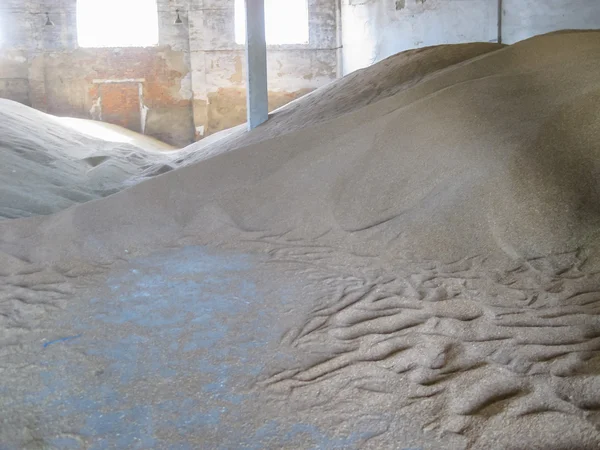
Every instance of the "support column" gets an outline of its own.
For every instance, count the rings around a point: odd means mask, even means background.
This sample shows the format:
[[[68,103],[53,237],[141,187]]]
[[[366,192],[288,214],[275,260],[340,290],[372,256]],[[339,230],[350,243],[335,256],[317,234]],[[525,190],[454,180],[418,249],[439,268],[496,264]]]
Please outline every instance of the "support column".
[[[247,106],[248,128],[251,130],[268,120],[268,99],[267,76],[264,0],[245,0],[246,6],[246,41],[247,85]]]
[[[503,0],[498,0],[498,20],[497,25],[498,23],[497,38],[497,43],[502,44],[503,42],[502,38],[503,24]]]

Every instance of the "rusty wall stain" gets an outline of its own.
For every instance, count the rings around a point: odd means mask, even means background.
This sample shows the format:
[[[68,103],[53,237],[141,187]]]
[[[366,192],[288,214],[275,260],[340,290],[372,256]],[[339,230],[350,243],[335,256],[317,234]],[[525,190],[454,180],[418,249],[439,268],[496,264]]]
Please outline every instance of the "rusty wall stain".
[[[243,65],[242,56],[240,55],[236,55],[234,59],[235,65],[235,70],[234,74],[228,79],[234,84],[238,84],[243,82],[244,81],[243,76]]]
[[[101,85],[101,99],[102,117],[103,121],[121,126],[137,132],[143,132],[142,126],[141,101],[139,94],[139,85],[136,83],[113,83]]]
[[[247,111],[246,106],[246,95],[245,88],[222,88],[208,95],[207,112],[207,120],[205,128],[205,137],[216,132],[245,123]],[[314,89],[302,89],[294,92],[289,92],[269,91],[269,111],[272,111],[312,91]]]
[[[54,52],[45,55],[44,74],[46,90],[47,113],[88,118],[92,109],[100,97],[99,85],[95,80],[143,79],[143,101],[148,110],[149,123],[145,130],[146,134],[166,140],[170,144],[182,146],[194,141],[191,99],[182,98],[180,93],[182,80],[189,71],[186,67],[184,52],[176,52],[164,47],[147,48],[105,49],[80,49],[68,52]],[[184,110],[189,118],[182,124],[182,118]],[[160,114],[160,120],[151,116]],[[129,117],[122,117],[125,122],[129,121]]]

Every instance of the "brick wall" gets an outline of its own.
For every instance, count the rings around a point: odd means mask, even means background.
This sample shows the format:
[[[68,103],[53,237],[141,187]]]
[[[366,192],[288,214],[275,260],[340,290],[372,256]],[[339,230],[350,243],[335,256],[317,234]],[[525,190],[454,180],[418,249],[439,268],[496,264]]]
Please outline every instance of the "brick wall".
[[[177,146],[183,146],[210,134],[245,121],[245,77],[244,48],[234,42],[234,0],[158,0],[159,46],[144,48],[120,48],[82,49],[77,46],[76,0],[2,0],[0,7],[0,96],[13,99],[53,114],[116,121],[135,129],[133,97],[122,84],[122,100],[112,88],[107,100],[98,88],[107,82],[128,79],[142,79],[142,89],[140,127],[147,134]],[[269,47],[269,87],[270,107],[275,108],[336,78],[338,73],[337,0],[309,0],[310,42],[306,45]],[[54,27],[45,26],[45,12],[49,12]],[[110,115],[101,114],[106,101],[110,102]],[[175,24],[176,9],[180,10],[181,24]],[[125,102],[120,110],[117,104],[120,100]]]

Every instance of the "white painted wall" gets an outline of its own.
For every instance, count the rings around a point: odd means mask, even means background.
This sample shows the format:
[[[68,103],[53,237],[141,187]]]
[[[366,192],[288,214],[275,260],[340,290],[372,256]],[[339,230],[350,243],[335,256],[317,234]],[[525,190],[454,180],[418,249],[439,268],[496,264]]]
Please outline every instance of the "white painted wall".
[[[497,41],[497,0],[342,0],[342,31],[344,72],[348,73],[371,64],[398,52],[414,48],[439,44],[478,41]]]
[[[503,42],[511,44],[533,36],[563,29],[600,29],[600,0],[503,0],[503,25],[502,30]]]
[[[372,64],[391,55],[408,49],[441,44],[472,42],[496,42],[498,38],[498,22],[499,0],[342,0],[342,24],[343,64],[344,74]],[[600,28],[600,0],[502,0],[502,40],[506,43],[513,43],[535,35],[567,28]]]

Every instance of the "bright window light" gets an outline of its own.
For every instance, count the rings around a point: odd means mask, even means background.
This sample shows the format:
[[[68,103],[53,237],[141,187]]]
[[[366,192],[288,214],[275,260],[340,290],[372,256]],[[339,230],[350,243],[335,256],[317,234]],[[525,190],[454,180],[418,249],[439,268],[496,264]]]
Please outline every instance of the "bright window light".
[[[146,47],[158,45],[158,16],[156,0],[77,0],[77,20],[78,42],[81,47]]]
[[[309,41],[309,32],[308,9],[307,0],[265,0],[265,18],[266,38],[267,44],[273,45],[294,44],[307,44]],[[245,0],[235,0],[235,35],[236,43],[245,45],[246,37]]]

